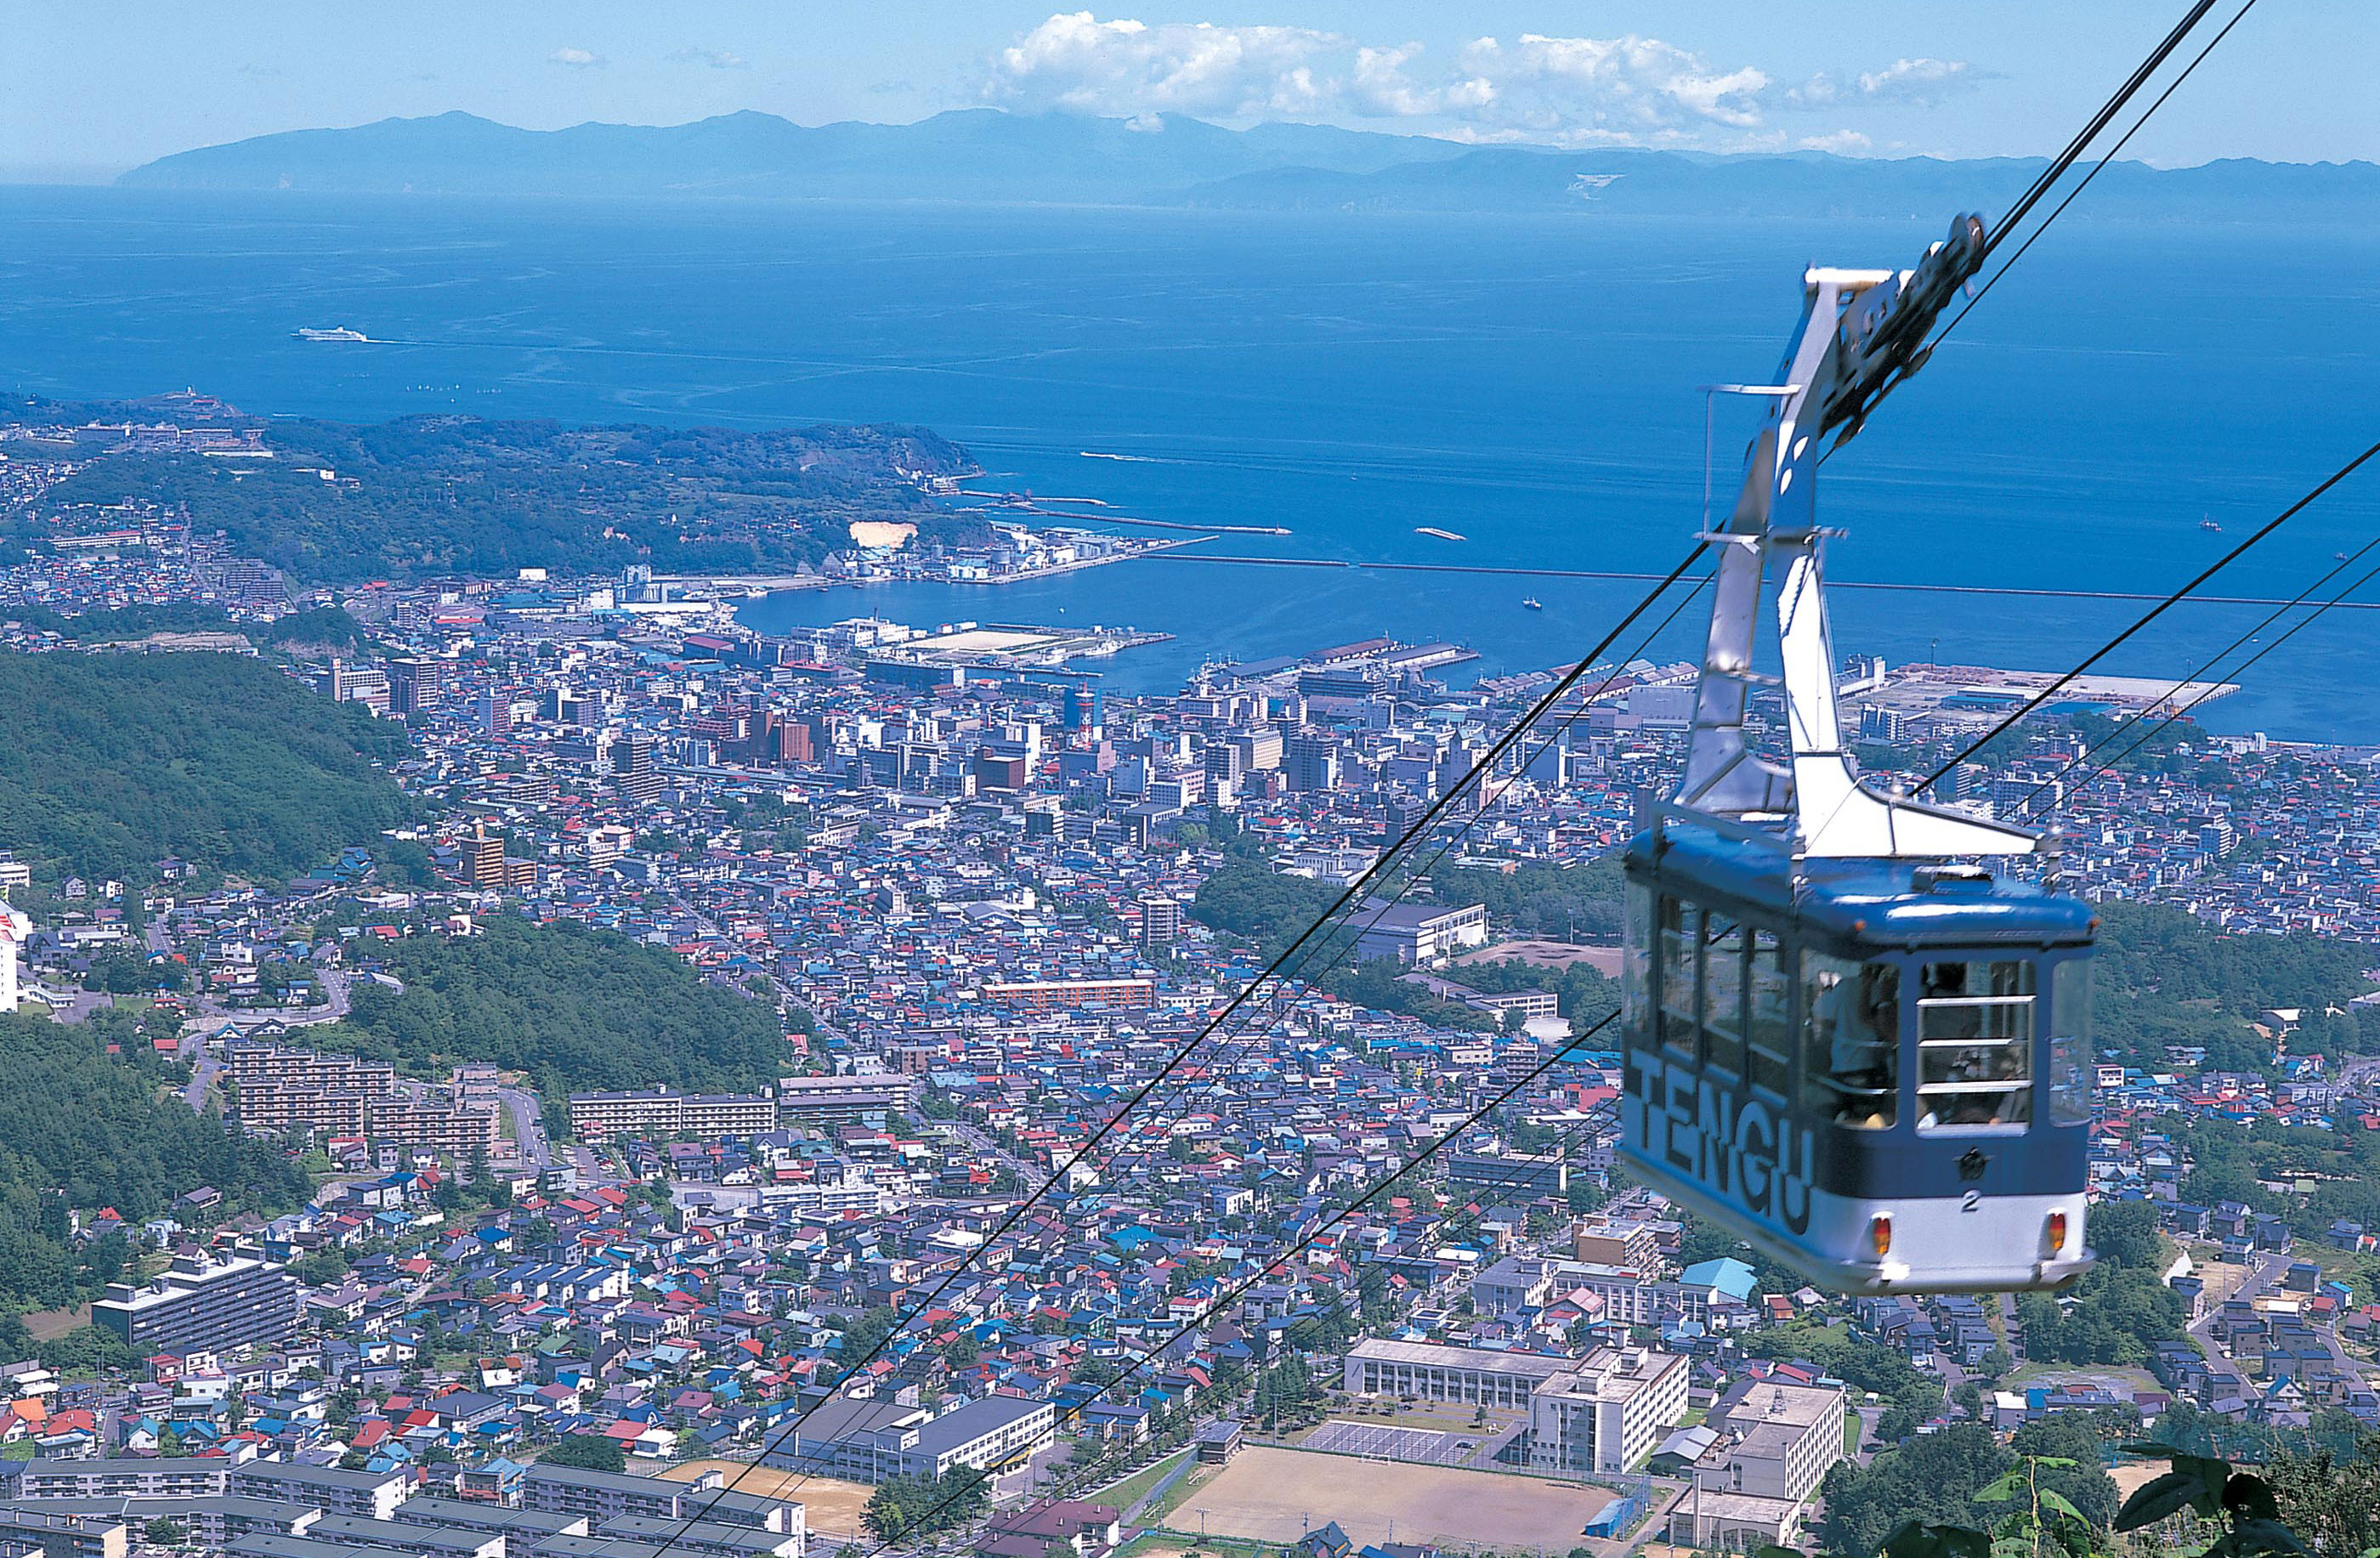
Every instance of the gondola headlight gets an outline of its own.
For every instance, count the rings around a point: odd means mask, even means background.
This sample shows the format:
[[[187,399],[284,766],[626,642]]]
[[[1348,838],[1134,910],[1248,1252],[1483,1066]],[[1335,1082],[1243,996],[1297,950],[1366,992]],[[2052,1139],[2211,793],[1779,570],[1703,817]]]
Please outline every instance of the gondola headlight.
[[[1888,1213],[1877,1213],[1872,1216],[1870,1223],[1870,1236],[1875,1254],[1880,1260],[1888,1256],[1892,1246],[1892,1222]]]
[[[2045,1220],[2045,1240],[2048,1254],[2055,1255],[2063,1250],[2067,1238],[2069,1227],[2068,1213],[2062,1210],[2049,1211]]]

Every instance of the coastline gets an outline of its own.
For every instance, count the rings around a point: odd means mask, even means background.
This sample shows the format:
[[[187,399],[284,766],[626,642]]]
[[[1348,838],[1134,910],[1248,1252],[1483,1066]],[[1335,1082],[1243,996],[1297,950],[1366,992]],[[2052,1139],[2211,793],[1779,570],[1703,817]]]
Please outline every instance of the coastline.
[[[1139,560],[1160,553],[1217,540],[1214,533],[1203,533],[1176,540],[1135,541],[1135,550],[976,578],[959,579],[899,575],[841,577],[815,574],[791,575],[735,574],[654,574],[653,583],[701,586],[718,590],[764,590],[770,594],[844,587],[861,588],[900,584],[963,586],[996,586],[1038,581],[1091,568]]]

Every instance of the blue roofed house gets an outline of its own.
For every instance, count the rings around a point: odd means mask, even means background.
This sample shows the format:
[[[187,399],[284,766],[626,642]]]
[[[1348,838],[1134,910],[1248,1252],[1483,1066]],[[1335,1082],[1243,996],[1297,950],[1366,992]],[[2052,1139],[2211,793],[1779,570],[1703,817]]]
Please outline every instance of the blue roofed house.
[[[1708,1331],[1731,1330],[1750,1323],[1753,1317],[1752,1301],[1757,1283],[1752,1267],[1733,1258],[1719,1258],[1687,1267],[1673,1285],[1680,1320],[1699,1324]]]

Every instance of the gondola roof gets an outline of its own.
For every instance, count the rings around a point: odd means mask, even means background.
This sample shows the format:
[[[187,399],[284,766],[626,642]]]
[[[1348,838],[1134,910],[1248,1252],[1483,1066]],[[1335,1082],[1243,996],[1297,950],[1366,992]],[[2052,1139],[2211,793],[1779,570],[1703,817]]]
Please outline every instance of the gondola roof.
[[[1871,943],[1941,944],[2005,942],[2088,944],[2096,923],[2095,912],[2086,901],[2044,891],[2034,883],[1979,872],[1964,875],[1938,871],[1934,862],[1907,859],[1794,859],[1782,844],[1749,839],[1688,822],[1669,821],[1660,825],[1660,862],[1655,866],[1652,832],[1639,833],[1630,843],[1625,860],[1632,874],[1656,872],[1662,880],[1684,880],[1744,906],[1778,908],[1822,936]]]

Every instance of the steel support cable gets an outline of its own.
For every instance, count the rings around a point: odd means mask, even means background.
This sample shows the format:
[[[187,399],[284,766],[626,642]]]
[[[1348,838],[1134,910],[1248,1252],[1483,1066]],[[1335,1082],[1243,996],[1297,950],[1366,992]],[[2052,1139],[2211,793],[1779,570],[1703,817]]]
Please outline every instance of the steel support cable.
[[[2085,147],[2106,126],[2211,7],[2212,0],[2201,0],[2076,139],[1994,226],[1986,239],[1982,257],[1987,260],[2057,179],[2068,171]],[[2126,145],[2257,2],[2245,0],[2240,9],[2185,67],[2111,148],[1954,316],[1912,359],[1919,364],[1943,341]],[[1915,371],[1906,366],[1878,390],[1866,408],[1868,414]],[[1841,449],[1849,435],[1829,445],[1818,459],[1821,466]]]
[[[1252,1044],[1260,1030],[1254,1026],[1263,1016],[1253,1007],[1247,1009],[1240,1028],[1225,1040],[1234,1047],[1215,1064],[1199,1068],[1207,1074],[1196,1079],[1185,1078],[1172,1089],[1168,1101],[1155,1110],[1160,1115],[1172,1109],[1176,1122],[1188,1113],[1184,1100],[1195,1087],[1200,1099],[1220,1088],[1235,1061]],[[1336,968],[1361,941],[1366,915],[1372,912],[1361,906],[1323,931],[1324,941],[1318,941],[1302,955],[1299,964],[1269,977],[1277,994],[1296,980],[1313,983],[1309,972],[1315,958],[1323,955],[1326,941],[1353,928],[1354,932],[1334,947],[1313,975],[1324,974]],[[1706,578],[1683,594],[1657,626],[1645,634],[1621,660],[1594,691],[1587,693],[1556,728],[1549,740],[1558,740],[1617,679],[1622,669],[1665,631],[1682,609],[1701,590]],[[1436,852],[1421,870],[1404,873],[1389,903],[1389,907],[1402,902],[1415,882],[1434,870],[1457,842],[1467,836],[1486,811],[1488,802],[1484,797],[1479,808],[1465,815],[1439,844]],[[1475,784],[1483,790],[1498,755],[1493,751],[1451,785],[1444,800],[1455,800]],[[1552,700],[1541,699],[1524,717],[1508,729],[1508,736],[1525,739],[1526,734],[1552,706]],[[1399,851],[1415,841],[1418,829],[1431,824],[1427,816],[1392,846]],[[1103,1174],[1130,1149],[1120,1144],[1094,1172]],[[1659,587],[1649,594],[1643,605],[1652,604],[1678,576],[1674,573],[1661,580]],[[1610,641],[1609,637],[1583,664],[1590,671]],[[1144,1165],[1151,1154],[1144,1152],[1138,1162]],[[1337,910],[1326,911],[1326,921]],[[1376,866],[1386,863],[1386,856]],[[1325,924],[1318,919],[1316,929]]]
[[[1465,786],[1460,783],[1432,805],[1310,925],[1211,1020],[1170,1055],[1165,1065],[1087,1138],[1080,1147],[998,1224],[980,1244],[896,1321],[895,1325],[860,1357],[844,1365],[824,1398],[802,1411],[762,1449],[763,1457],[773,1453],[846,1383],[877,1357],[919,1316],[928,1311],[971,1269],[979,1253],[994,1248],[1053,1187],[1065,1183],[1075,1168],[1135,1109],[1227,1019],[1245,1005],[1337,913],[1356,898],[1389,861],[1435,822]],[[1623,632],[1698,560],[1709,543],[1699,542],[1605,635],[1604,639],[1492,745],[1466,778],[1466,783],[1483,778],[1529,727],[1585,676]],[[655,1558],[662,1558],[750,1472],[749,1465],[718,1489],[656,1549]]]
[[[1218,1297],[1155,1345],[1144,1349],[1131,1369],[1093,1395],[1072,1406],[1060,1415],[1061,1421],[1079,1418],[1085,1409],[1212,1319],[1224,1308],[1352,1218],[1464,1133],[1534,1082],[1619,1017],[1615,1011],[1567,1041],[1464,1118],[1419,1149],[1410,1160],[1376,1181],[1321,1224]],[[963,1496],[954,1494],[922,1513],[905,1528],[905,1533],[930,1520]],[[895,1537],[868,1549],[863,1558],[874,1558],[897,1543]]]
[[[1251,1288],[1272,1274],[1356,1209],[1352,1206],[1297,1247],[1275,1259],[1158,1345],[1143,1348],[1119,1375],[1063,1415],[1063,1421],[1078,1418],[1088,1406],[1125,1383],[1149,1362],[1170,1351],[1184,1336],[1209,1321]],[[1580,1048],[1584,1041],[1606,1027],[1620,1015],[1616,1011],[1564,1042],[1558,1052],[1512,1088],[1477,1111],[1448,1135],[1457,1137]],[[1467,1215],[1472,1219],[1474,1234],[1489,1206],[1473,1204],[1476,1196],[1459,1208],[1450,1205],[1415,1239],[1441,1239],[1458,1235],[1448,1225]],[[1564,1127],[1548,1146],[1564,1150],[1587,1129],[1612,1122],[1589,1114]],[[1490,1196],[1518,1189],[1530,1171],[1517,1165],[1513,1173],[1493,1178],[1476,1188]],[[861,1558],[870,1558],[906,1539],[907,1531],[955,1501],[953,1497],[926,1512],[901,1533],[868,1550]],[[1443,1138],[1424,1148],[1415,1160],[1434,1154],[1444,1142]],[[806,1472],[795,1486],[809,1479]]]
[[[1680,597],[1666,615],[1615,663],[1615,668],[1594,691],[1587,693],[1546,738],[1546,747],[1559,742],[1609,688],[1627,665],[1640,656],[1665,631],[1708,581],[1707,576]],[[1425,866],[1404,876],[1389,904],[1394,907],[1421,878],[1431,874],[1457,842],[1461,842],[1485,815],[1489,802],[1484,799],[1478,809],[1467,814],[1445,838]],[[1252,1016],[1246,1028],[1232,1037],[1232,1052],[1218,1060],[1196,1084],[1200,1089],[1200,1099],[1219,1089],[1257,1035]],[[1353,916],[1342,920],[1333,934],[1357,925],[1355,936],[1333,951],[1319,971],[1325,973],[1337,967],[1362,939],[1361,918]],[[1182,1102],[1191,1084],[1184,1084],[1157,1113],[1173,1110],[1176,1123],[1187,1114],[1192,1101]],[[1284,971],[1276,981],[1278,987],[1296,979],[1311,981],[1303,964],[1297,968]],[[1117,1158],[1123,1157],[1128,1149],[1122,1146],[1093,1172],[1107,1175]],[[1471,783],[1481,772],[1475,769],[1456,783],[1457,791]],[[1141,1153],[1135,1166],[1145,1166],[1155,1152],[1154,1145]]]
[[[2160,93],[2117,142],[2104,153],[2024,240],[1998,270],[1985,279],[1978,290],[1936,335],[1929,347],[1946,338],[2070,204],[2109,165],[2133,138],[2256,4],[2258,0],[2244,0],[2239,10]],[[1999,236],[2004,236],[2015,220],[2014,213],[2003,223]],[[1986,244],[1986,255],[1998,240]]]
[[[2211,695],[2211,688],[2202,691],[2182,707],[2147,723],[2149,727],[2111,758],[2097,765],[2067,793],[2069,799],[2090,786],[2163,728],[2184,716]],[[2342,601],[2345,596],[2380,576],[2378,566],[2357,578],[2284,631],[2275,640],[2232,668],[2230,676],[2237,677]],[[2121,727],[2129,735],[2131,726]]]
[[[2061,674],[1921,781],[1914,788],[1922,790],[1935,784],[2032,712],[2211,578],[2348,478],[2380,452],[2380,443],[2374,443],[2197,575],[2159,600],[2155,605],[2068,671]]]
[[[2023,194],[1986,238],[1984,252],[1985,258],[2083,152],[2089,145],[2213,7],[2215,0],[2197,0],[2184,17]]]
[[[2284,603],[2218,650],[2202,659],[2149,708],[2166,708],[2220,663],[2245,645],[2380,544],[2380,537],[2375,537],[2338,561],[2289,601]],[[2148,715],[2145,710],[2143,715],[2112,729],[2096,742],[2090,743],[2014,804],[2019,813],[2030,809],[2033,802],[2104,749],[2127,735]],[[2219,679],[2169,718],[2178,718],[2212,695],[2212,686],[2220,686],[2254,663],[2252,659]],[[2315,613],[2341,603],[2341,597],[2334,597]]]
[[[2031,209],[2138,90],[2141,86],[2213,6],[2214,0],[2199,0],[2193,7],[2051,165],[2036,180],[1999,225],[1998,234],[1987,239],[1985,251],[1986,258],[2008,230]],[[1051,1187],[1067,1178],[1075,1165],[1126,1115],[1214,1029],[1214,1022],[1187,1042],[1149,1082],[1129,1099],[1123,1108],[1102,1124],[1075,1153],[1000,1225],[979,1248],[990,1248]],[[1700,543],[1608,636],[1603,643],[1560,681],[1484,757],[1471,777],[1480,776],[1529,724],[1583,676],[1606,647],[1698,557],[1707,543]],[[1342,894],[1315,924],[1318,927],[1351,901],[1378,870],[1418,832],[1433,823],[1444,805],[1465,787],[1458,783],[1398,840],[1396,845]],[[837,1380],[835,1390],[875,1357],[918,1315],[926,1311],[964,1273],[971,1260],[955,1268],[861,1359],[846,1368]],[[1289,955],[1302,945],[1316,927],[1311,927],[1218,1015],[1217,1023],[1245,1004],[1253,992],[1273,978]],[[657,1550],[656,1558],[666,1552],[691,1526],[741,1479],[743,1473],[724,1486]],[[795,1431],[813,1407],[806,1410],[787,1431]],[[2170,599],[2149,615],[2154,616],[2170,603]]]

